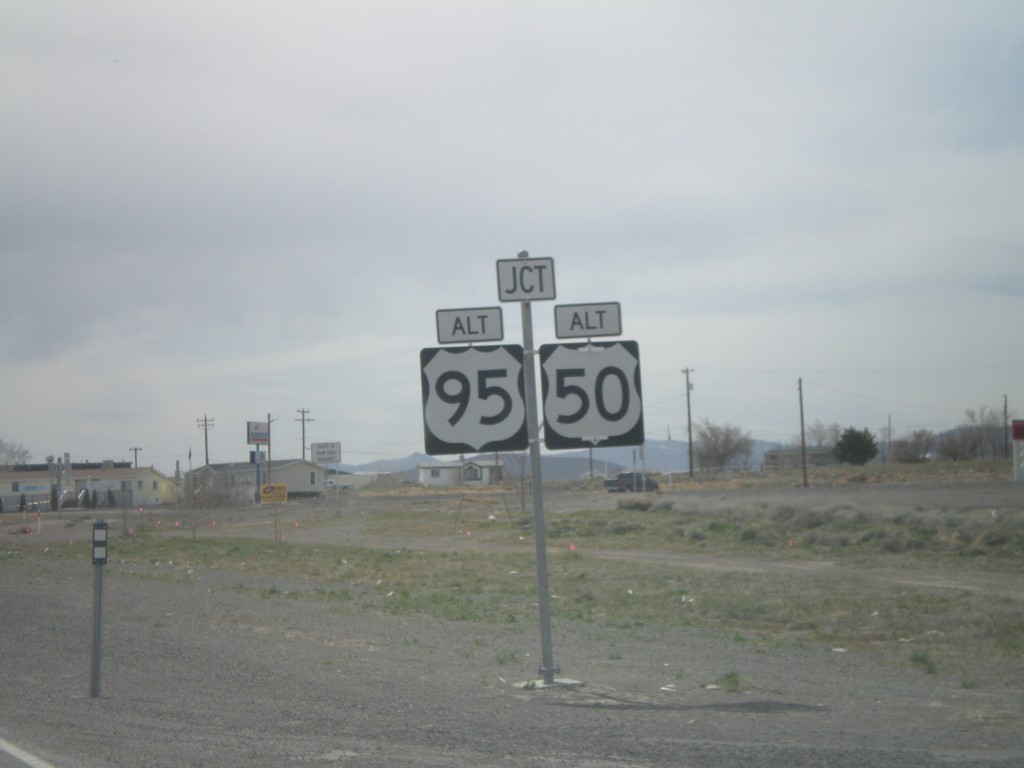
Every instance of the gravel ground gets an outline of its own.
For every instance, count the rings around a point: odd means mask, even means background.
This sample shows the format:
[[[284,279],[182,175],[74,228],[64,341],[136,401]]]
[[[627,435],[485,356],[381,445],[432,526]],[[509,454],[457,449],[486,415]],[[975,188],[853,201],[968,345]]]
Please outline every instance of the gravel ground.
[[[42,547],[9,547],[0,566],[0,737],[58,768],[114,766],[450,766],[461,768],[800,766],[1024,766],[1024,671],[1018,658],[1003,682],[963,688],[960,675],[929,675],[871,654],[797,642],[738,642],[730,634],[686,628],[655,633],[555,621],[552,646],[563,676],[582,684],[531,689],[515,685],[536,676],[540,653],[537,625],[444,622],[421,616],[393,616],[285,596],[288,589],[311,591],[317,584],[272,582],[281,592],[267,597],[268,580],[249,575],[157,564],[113,563],[106,567],[102,696],[89,697],[93,567],[49,556]],[[922,502],[922,492],[886,494],[887,503],[965,505],[1020,510],[1020,492],[1012,484],[994,483],[965,492],[947,489],[932,502]],[[728,672],[739,673],[740,691],[706,686]],[[731,504],[747,492],[708,490],[708,502],[728,495]],[[359,504],[366,509],[395,502],[366,497]],[[54,525],[45,533],[57,539],[71,534]],[[571,502],[552,496],[551,514]]]

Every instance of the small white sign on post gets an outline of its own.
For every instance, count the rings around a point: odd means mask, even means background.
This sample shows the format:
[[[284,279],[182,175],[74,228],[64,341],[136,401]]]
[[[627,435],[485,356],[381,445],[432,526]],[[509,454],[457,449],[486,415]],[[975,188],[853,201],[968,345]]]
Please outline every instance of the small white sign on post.
[[[622,333],[620,304],[616,301],[607,303],[560,305],[555,305],[555,330],[557,338],[586,338],[598,336],[616,336]]]
[[[468,343],[492,341],[501,341],[504,336],[503,330],[502,311],[500,307],[489,307],[485,308],[457,309],[436,310],[437,337],[439,343]]]
[[[312,462],[319,465],[334,464],[341,464],[341,442],[334,442],[332,443],[312,443],[310,446],[310,453]]]
[[[500,301],[525,302],[555,299],[554,261],[549,256],[540,258],[522,258],[497,260],[498,292]]]

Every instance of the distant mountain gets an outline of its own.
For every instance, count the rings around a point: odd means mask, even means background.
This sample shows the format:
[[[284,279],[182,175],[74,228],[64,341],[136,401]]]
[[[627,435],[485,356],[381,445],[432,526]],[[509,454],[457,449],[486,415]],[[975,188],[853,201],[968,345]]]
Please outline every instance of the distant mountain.
[[[342,464],[340,468],[342,472],[357,473],[398,473],[416,470],[417,463],[434,460],[434,457],[421,453],[413,453],[404,458],[377,460],[367,463],[358,465]]]
[[[608,476],[624,470],[634,469],[665,473],[688,471],[688,449],[686,441],[648,440],[643,447],[596,448],[592,451],[586,450],[542,453],[542,470],[544,480],[567,480],[589,476],[592,471],[595,476]],[[418,462],[457,459],[457,455],[433,457],[422,453],[413,453],[402,459],[379,460],[359,465],[342,464],[342,471],[356,473],[413,473],[413,480]],[[778,443],[753,440],[752,451],[746,466],[754,469],[762,467],[764,452],[779,447]],[[506,465],[505,473],[517,471],[517,462],[524,461],[528,472],[529,457],[524,453],[500,454]],[[482,454],[489,459],[494,454]],[[477,458],[466,454],[466,459]]]
[[[609,466],[616,465],[629,469],[633,469],[664,473],[689,471],[688,444],[682,441],[648,440],[643,447],[598,448],[593,451],[594,465],[602,465],[607,462]],[[750,468],[761,468],[765,451],[779,447],[778,443],[757,440],[753,440],[751,453],[745,465]],[[586,457],[591,452],[585,450],[568,452],[559,455],[567,457]]]

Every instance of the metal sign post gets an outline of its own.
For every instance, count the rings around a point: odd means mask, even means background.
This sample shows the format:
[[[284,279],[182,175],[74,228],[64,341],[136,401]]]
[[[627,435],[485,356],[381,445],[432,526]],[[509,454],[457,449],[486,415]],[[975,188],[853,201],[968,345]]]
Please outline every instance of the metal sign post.
[[[100,697],[100,677],[102,650],[102,614],[103,592],[103,569],[107,562],[107,537],[108,529],[107,524],[104,520],[100,519],[94,522],[92,532],[92,560],[94,567],[93,644],[90,683],[90,697],[95,698]]]
[[[525,394],[527,414],[528,442],[530,460],[539,611],[541,637],[542,663],[539,672],[546,684],[554,684],[554,675],[561,670],[554,664],[550,620],[550,598],[549,593],[539,432],[532,318],[531,298],[552,299],[555,295],[553,259],[529,259],[526,250],[518,254],[519,264],[511,260],[498,261],[499,299],[503,301],[521,301],[524,354]]]
[[[552,684],[556,673],[561,670],[554,664],[550,620],[550,604],[546,547],[546,529],[544,517],[543,495],[534,357],[535,353],[533,342],[531,302],[522,302],[522,316],[524,347],[524,359],[529,451],[531,471],[533,522],[535,538],[536,563],[542,655],[542,664],[539,671],[546,684]]]

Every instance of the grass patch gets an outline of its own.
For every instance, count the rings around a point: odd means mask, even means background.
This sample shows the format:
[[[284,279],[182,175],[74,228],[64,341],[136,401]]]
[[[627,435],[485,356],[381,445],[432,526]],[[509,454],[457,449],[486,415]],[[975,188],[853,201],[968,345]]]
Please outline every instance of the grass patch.
[[[552,618],[558,622],[582,622],[642,635],[693,626],[719,629],[735,642],[768,649],[784,638],[881,651],[906,664],[904,639],[928,639],[928,654],[910,663],[928,672],[935,660],[966,654],[1018,663],[1024,652],[1024,601],[1011,591],[1001,595],[874,576],[880,568],[897,575],[923,564],[955,581],[958,573],[1017,574],[1024,549],[1024,512],[993,515],[987,510],[908,510],[898,513],[840,505],[821,508],[753,502],[705,509],[708,502],[680,496],[670,506],[660,502],[649,508],[562,511],[551,515],[548,526],[548,565]],[[238,537],[193,537],[168,530],[116,537],[111,546],[112,565],[120,578],[190,579],[189,573],[209,569],[231,573],[232,588],[256,590],[265,598],[325,601],[340,612],[375,611],[401,615],[427,615],[443,621],[516,625],[516,631],[532,629],[537,621],[533,542],[514,524],[473,525],[472,545],[455,538],[454,514],[429,506],[391,512],[362,526],[359,539],[394,542],[396,535],[431,542],[426,549],[270,542],[265,529],[240,530]],[[804,575],[799,569],[694,567],[662,556],[694,554],[779,567],[828,560],[843,574]],[[86,547],[51,546],[44,556],[88,560]],[[345,526],[347,521],[331,518],[303,526]],[[13,555],[0,562],[9,569],[18,558]]]
[[[937,665],[927,651],[920,650],[916,650],[911,653],[910,660],[912,664],[928,674],[935,674],[937,671]]]
[[[713,684],[706,684],[702,687],[708,688],[713,686],[721,689],[729,693],[737,693],[750,688],[737,671],[730,671],[718,677]]]

